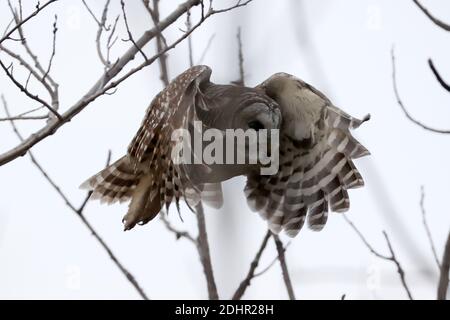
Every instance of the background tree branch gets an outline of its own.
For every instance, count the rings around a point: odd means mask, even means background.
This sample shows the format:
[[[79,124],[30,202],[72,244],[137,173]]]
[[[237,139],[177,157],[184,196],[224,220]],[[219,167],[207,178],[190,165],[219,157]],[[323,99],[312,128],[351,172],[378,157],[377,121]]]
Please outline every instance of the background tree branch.
[[[388,248],[391,254],[390,256],[385,255],[381,254],[372,247],[361,232],[347,216],[343,214],[344,219],[355,232],[364,244],[369,250],[373,254],[380,259],[393,262],[396,266],[402,285],[409,299],[413,300],[411,292],[406,282],[404,269],[402,267],[396,256],[391,244],[390,240],[386,232],[384,230],[383,232]]]
[[[28,150],[28,154],[32,163],[38,170],[66,204],[69,209],[78,216],[83,224],[91,233],[94,238],[106,252],[110,258],[119,270],[126,278],[144,300],[148,300],[148,297],[136,279],[117,257],[109,246],[87,219],[84,214],[85,207],[92,193],[90,191],[79,208],[78,208],[72,203],[59,186],[50,176],[41,164],[37,160],[32,152]],[[10,120],[11,126],[19,140],[23,140],[23,137],[15,123],[14,120]],[[5,112],[8,118],[12,118],[10,114],[7,102],[4,96],[2,94],[1,98]],[[110,165],[111,153],[109,152],[107,157],[106,166]]]

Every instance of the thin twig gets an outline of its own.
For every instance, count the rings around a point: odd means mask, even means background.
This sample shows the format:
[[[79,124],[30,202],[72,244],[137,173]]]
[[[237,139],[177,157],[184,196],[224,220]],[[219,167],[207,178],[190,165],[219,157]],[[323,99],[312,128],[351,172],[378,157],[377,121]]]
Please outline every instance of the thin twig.
[[[170,80],[168,69],[168,65],[167,61],[168,57],[166,53],[162,53],[158,59],[160,67],[160,78],[163,83],[165,87],[169,85],[169,78]],[[149,0],[142,0],[143,4],[151,17],[153,22],[156,28],[158,25],[160,20],[159,5],[159,0],[153,0],[153,10],[150,6]],[[156,47],[158,53],[162,52],[167,45],[167,43],[163,35],[159,29],[156,39]]]
[[[444,250],[441,267],[440,273],[440,277],[438,287],[438,300],[446,300],[446,298],[448,290],[449,281],[450,259],[450,232],[449,232]]]
[[[396,70],[395,55],[394,49],[393,47],[391,51],[392,63],[392,75],[394,91],[397,101],[398,104],[401,108],[407,118],[414,123],[419,126],[426,130],[437,133],[446,134],[450,134],[450,130],[444,130],[433,128],[429,126],[424,124],[412,117],[408,111],[407,110],[400,97],[397,86],[396,74]]]
[[[9,55],[12,58],[18,61],[24,68],[28,70],[31,75],[37,80],[41,83],[48,92],[51,97],[54,92],[53,89],[38,72],[21,56],[18,54],[1,45],[0,46],[0,51],[2,51]],[[24,88],[27,88],[26,84]]]
[[[428,63],[430,68],[435,76],[437,80],[440,84],[446,91],[450,92],[450,85],[445,82],[435,67],[433,61],[430,59],[428,59]]]
[[[167,218],[165,213],[161,211],[159,215],[164,224],[169,231],[175,234],[177,240],[183,238],[189,241],[194,244],[196,244],[196,239],[188,232],[179,230],[172,225]]]
[[[56,53],[56,37],[58,28],[57,27],[57,15],[55,15],[55,20],[53,26],[53,39],[52,52],[49,61],[47,69],[43,77],[43,81],[45,81],[46,78],[49,74],[51,70],[53,61]]]
[[[0,118],[0,122],[9,121],[14,121],[31,120],[43,120],[48,119],[48,115],[43,115],[41,116],[15,116],[4,118]]]
[[[101,39],[103,32],[103,30],[108,31],[109,29],[106,25],[108,9],[109,8],[110,0],[107,0],[105,3],[100,23],[98,24],[98,28],[96,38],[96,42],[97,52],[100,60],[106,68],[109,68],[111,64],[108,58],[105,59],[105,58],[102,52],[101,45]],[[111,37],[113,34],[113,32],[111,32]]]
[[[39,60],[38,56],[32,51],[24,34],[23,25],[19,25],[22,19],[22,4],[19,0],[19,13],[13,7],[10,0],[8,0],[8,5],[13,16],[16,22],[19,26],[17,30],[20,37],[20,41],[26,52],[33,61],[35,66],[37,70],[42,76],[42,80],[38,80],[42,83],[49,93],[51,98],[51,105],[56,112],[59,108],[59,86],[57,82],[45,71],[42,65]],[[53,49],[55,49],[56,32],[54,27],[53,39],[54,43]],[[48,81],[52,88],[49,90],[46,79]],[[39,79],[39,77],[36,78]]]
[[[193,54],[192,37],[190,36],[189,35],[187,40],[188,42],[189,64],[190,65],[188,66],[193,67],[194,63]],[[189,32],[192,29],[191,14],[189,10],[187,13],[186,23],[186,27]]]
[[[148,300],[147,296],[135,278],[124,266],[115,255],[103,239],[97,232],[83,214],[84,205],[78,209],[75,206],[39,163],[30,150],[28,153],[32,162],[48,182],[63,200],[68,207],[80,218],[82,222],[89,230],[94,237],[100,244],[107,253],[116,266],[117,266],[122,273],[133,286],[144,300]],[[13,130],[19,140],[23,140],[23,137],[16,126],[14,121],[10,121]],[[1,99],[7,116],[11,118],[6,100],[2,94]],[[107,157],[110,158],[110,152]]]
[[[212,34],[209,39],[205,47],[205,48],[202,53],[200,58],[197,63],[197,65],[199,65],[203,63],[205,57],[208,52],[215,37],[215,34]]]
[[[103,21],[103,24],[95,15],[88,5],[85,0],[82,0],[82,2],[89,13],[95,21],[96,22],[98,26],[100,26],[106,30],[104,31],[108,31],[108,29]],[[102,17],[106,15],[105,13],[104,15],[105,9],[106,8],[107,8],[109,4],[110,0],[106,0],[107,5],[104,6],[104,10],[102,16]],[[103,20],[102,18],[101,20]]]
[[[420,207],[422,215],[422,222],[424,226],[427,236],[432,252],[434,258],[437,265],[438,269],[440,269],[440,264],[436,249],[434,243],[428,224],[426,216],[426,212],[424,203],[425,195],[424,187],[422,186],[421,185],[421,190]]]
[[[51,106],[37,95],[33,94],[27,89],[18,81],[14,78],[11,66],[11,71],[9,71],[9,68],[5,66],[1,60],[0,61],[0,65],[6,74],[9,78],[14,84],[15,86],[19,88],[21,92],[22,92],[31,99],[38,102],[43,105],[60,120],[62,120],[62,116]]]
[[[414,2],[427,17],[435,24],[441,28],[447,31],[450,31],[450,25],[438,19],[431,14],[418,0],[413,0]]]
[[[238,50],[239,71],[239,79],[234,83],[238,85],[244,86],[245,83],[244,78],[245,80],[244,67],[244,59],[242,46],[241,29],[239,26],[237,34]]]
[[[391,256],[382,255],[374,249],[368,242],[360,231],[346,215],[343,215],[344,220],[348,223],[372,254],[381,259],[384,260],[393,262],[397,267],[397,271],[400,277],[402,285],[406,292],[409,299],[413,301],[413,298],[409,288],[406,282],[405,275],[404,271],[395,254],[392,247],[391,243],[387,234],[384,230],[383,234],[386,240]]]
[[[123,19],[125,24],[128,36],[128,39],[123,39],[123,41],[128,42],[126,41],[131,41],[139,52],[143,57],[146,62],[148,59],[146,55],[143,51],[142,47],[138,46],[136,42],[133,37],[133,36],[129,27],[128,21],[125,8],[125,2],[122,0],[120,2],[123,15]]]
[[[4,42],[5,40],[10,39],[10,36],[23,25],[31,19],[38,14],[48,6],[59,0],[50,0],[40,7],[39,3],[36,7],[36,10],[32,13],[26,18],[22,20],[22,19],[9,31],[0,39],[0,44]]]
[[[388,260],[391,258],[387,256],[382,254],[381,254],[374,249],[369,243],[364,236],[354,224],[346,215],[342,215],[345,220],[355,232],[372,254],[381,259]]]
[[[292,284],[286,262],[284,246],[281,240],[278,235],[274,234],[273,233],[273,238],[275,243],[278,254],[278,260],[279,260],[282,271],[283,278],[288,294],[290,300],[296,300]]]
[[[268,241],[271,236],[271,233],[269,229],[264,237],[259,249],[252,262],[251,262],[249,270],[246,277],[245,278],[240,284],[238,288],[233,295],[232,300],[240,300],[244,294],[246,290],[250,285],[252,279],[256,277],[256,276],[255,272],[257,268],[262,255],[267,245]]]
[[[28,44],[28,42],[24,34],[23,26],[21,24],[18,28],[18,32],[20,36],[20,40],[22,45],[25,49],[26,52],[33,61],[37,70],[43,75],[45,74],[45,70],[40,61],[38,57],[33,51]],[[47,79],[54,89],[53,95],[51,94],[52,100],[58,101],[57,96],[58,84],[54,81],[50,75],[47,75]],[[11,12],[15,20],[18,25],[21,20],[20,16],[17,13],[12,6],[9,0],[8,1],[10,8]]]
[[[389,260],[393,262],[397,267],[397,271],[400,277],[403,286],[410,300],[414,300],[405,279],[405,273],[401,265],[396,257],[395,253],[393,249],[389,238],[386,232],[384,231],[383,230],[383,234],[386,240],[389,250],[391,254],[391,258]]]
[[[254,278],[262,276],[264,274],[270,270],[275,264],[278,260],[278,254],[267,266],[257,273],[254,274]],[[287,248],[290,246],[291,242],[290,241],[283,247],[284,252],[286,252]]]

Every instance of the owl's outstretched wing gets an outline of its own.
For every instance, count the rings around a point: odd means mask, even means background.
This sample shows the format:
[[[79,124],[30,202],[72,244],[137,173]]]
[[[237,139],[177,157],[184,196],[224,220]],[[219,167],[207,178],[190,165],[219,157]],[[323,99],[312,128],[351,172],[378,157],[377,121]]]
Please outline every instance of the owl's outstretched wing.
[[[124,218],[125,229],[129,229],[138,223],[143,224],[154,218],[165,204],[167,208],[174,199],[178,207],[179,201],[182,197],[192,206],[197,203],[203,194],[205,198],[216,205],[220,205],[221,199],[220,186],[198,185],[192,183],[183,165],[174,163],[171,157],[172,149],[176,142],[171,140],[174,130],[182,128],[187,129],[196,118],[196,105],[201,104],[201,88],[209,84],[211,69],[206,66],[195,66],[182,73],[154,98],[149,107],[138,131],[129,146],[127,155],[86,181],[82,186],[93,191],[93,197],[108,203],[131,199],[128,212]]]
[[[296,236],[307,218],[309,227],[314,230],[321,230],[326,223],[329,209],[335,212],[343,212],[349,209],[349,198],[347,190],[363,186],[364,182],[361,175],[355,166],[352,160],[369,154],[368,150],[353,137],[350,130],[357,128],[370,117],[360,120],[352,117],[336,107],[319,91],[291,75],[279,74],[283,81],[272,86],[271,78],[259,87],[277,101],[282,109],[283,121],[280,137],[280,166],[277,174],[270,176],[252,175],[248,177],[245,193],[250,208],[258,212],[268,223],[271,230],[278,233],[283,229],[291,237]],[[287,128],[287,117],[295,118],[294,112],[300,113],[300,119],[310,119],[312,123],[298,123],[297,125],[311,127],[311,136],[301,141],[293,139],[294,133],[289,131],[293,127]],[[305,109],[305,102],[313,101],[313,105]],[[309,112],[310,116],[303,114]],[[303,99],[305,94],[307,98]]]

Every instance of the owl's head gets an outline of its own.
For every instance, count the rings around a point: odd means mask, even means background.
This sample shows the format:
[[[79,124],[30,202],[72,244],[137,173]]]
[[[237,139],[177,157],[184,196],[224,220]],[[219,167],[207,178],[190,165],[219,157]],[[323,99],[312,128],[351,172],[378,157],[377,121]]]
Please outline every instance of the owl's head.
[[[214,123],[214,127],[221,130],[230,129],[241,129],[245,130],[252,129],[258,131],[262,129],[280,129],[281,123],[281,113],[280,108],[276,102],[261,90],[246,87],[227,85],[215,85],[208,88],[204,91],[209,111],[205,113],[200,112],[200,117],[206,119],[207,122]]]

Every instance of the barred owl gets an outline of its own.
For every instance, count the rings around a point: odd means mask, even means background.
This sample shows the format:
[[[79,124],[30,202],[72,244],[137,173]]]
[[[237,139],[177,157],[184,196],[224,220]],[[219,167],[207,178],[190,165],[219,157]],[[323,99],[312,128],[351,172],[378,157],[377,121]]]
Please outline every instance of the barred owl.
[[[133,228],[137,223],[144,224],[153,219],[165,205],[167,209],[174,200],[179,211],[179,201],[184,200],[192,208],[201,200],[210,205],[217,208],[221,206],[223,200],[220,182],[236,176],[248,174],[257,170],[257,166],[253,164],[231,165],[175,164],[171,156],[175,143],[172,139],[172,134],[176,129],[183,128],[193,132],[192,124],[197,120],[201,121],[204,127],[225,130],[230,128],[246,130],[256,123],[268,129],[278,129],[281,121],[280,109],[274,101],[258,89],[229,85],[220,85],[210,82],[211,69],[206,66],[194,66],[177,77],[153,99],[147,111],[141,126],[130,144],[126,155],[82,184],[81,188],[93,191],[91,199],[97,199],[108,204],[131,200],[128,211],[123,220],[125,230]]]
[[[353,118],[334,106],[324,95],[314,88],[290,75],[282,73],[276,74],[255,88],[215,84],[210,81],[211,69],[205,66],[195,66],[181,74],[154,98],[138,131],[131,143],[125,156],[86,181],[82,187],[93,191],[92,198],[108,203],[131,200],[124,222],[126,230],[149,221],[156,216],[164,205],[168,208],[174,201],[179,211],[179,202],[183,199],[191,207],[202,201],[217,208],[223,204],[221,182],[240,175],[248,177],[245,192],[250,208],[259,212],[268,223],[270,229],[277,233],[284,229],[289,236],[295,236],[301,229],[306,218],[312,230],[320,230],[326,222],[329,204],[332,211],[346,211],[349,206],[348,189],[363,186],[363,179],[351,160],[368,154],[367,150],[352,137],[349,130],[356,128],[364,121]],[[199,119],[205,128],[213,128],[223,132],[228,129],[280,130],[279,149],[270,152],[279,152],[280,160],[278,173],[270,175],[261,175],[258,164],[177,164],[171,157],[175,142],[170,138],[175,129],[184,128],[191,132],[196,131],[192,124]]]

